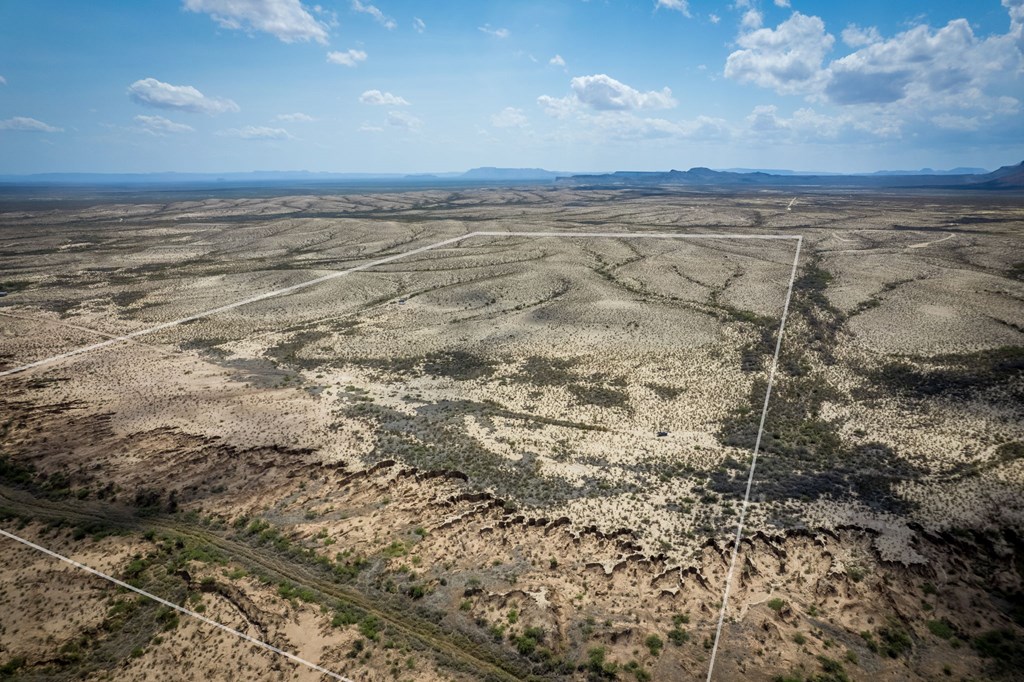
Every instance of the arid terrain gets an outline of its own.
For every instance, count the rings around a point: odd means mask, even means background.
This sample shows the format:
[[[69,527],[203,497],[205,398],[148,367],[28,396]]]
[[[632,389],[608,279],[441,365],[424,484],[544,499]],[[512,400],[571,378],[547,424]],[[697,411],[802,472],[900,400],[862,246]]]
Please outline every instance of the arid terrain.
[[[703,680],[708,673],[740,515],[746,516],[713,670],[715,680],[1018,680],[1024,661],[1024,198],[1015,193],[712,191],[544,187],[73,204],[45,199],[0,204],[0,372],[158,326],[155,331],[0,377],[0,527],[354,680]],[[0,680],[328,679],[324,675],[0,536]],[[318,283],[218,311],[220,307],[321,278]],[[757,440],[761,446],[746,506],[748,476]]]

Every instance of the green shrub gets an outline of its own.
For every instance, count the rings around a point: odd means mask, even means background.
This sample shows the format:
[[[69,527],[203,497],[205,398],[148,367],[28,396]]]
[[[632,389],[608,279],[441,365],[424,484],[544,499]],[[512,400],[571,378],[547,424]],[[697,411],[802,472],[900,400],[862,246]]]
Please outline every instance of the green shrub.
[[[689,640],[689,634],[684,630],[677,627],[667,633],[668,638],[674,645],[680,646]]]
[[[378,639],[380,630],[382,626],[381,620],[371,615],[367,615],[359,622],[359,630],[362,635],[368,639],[374,641]]]
[[[908,651],[912,648],[912,641],[908,633],[895,623],[891,623],[887,626],[879,628],[878,632],[882,645],[884,651],[889,657],[896,658]]]
[[[945,639],[949,639],[955,634],[950,624],[944,620],[929,620],[926,624],[931,633],[938,637]]]
[[[664,644],[663,640],[657,634],[650,634],[645,640],[645,645],[653,656],[658,656],[663,648]]]
[[[991,668],[998,673],[1003,673],[1021,670],[1024,666],[1024,643],[1018,640],[1017,636],[1011,629],[996,629],[984,633],[973,640],[972,645],[981,657],[991,660]]]
[[[838,661],[824,656],[819,655],[817,658],[822,668],[826,675],[818,678],[822,682],[849,682],[849,679],[842,664]]]
[[[515,640],[517,650],[522,655],[527,656],[533,653],[536,649],[538,643],[537,640],[526,635],[522,635]]]
[[[6,677],[11,676],[24,666],[26,661],[25,657],[13,657],[0,667],[0,677]]]
[[[879,653],[879,646],[874,636],[871,632],[867,631],[861,631],[860,636],[864,639],[866,647],[873,653]]]

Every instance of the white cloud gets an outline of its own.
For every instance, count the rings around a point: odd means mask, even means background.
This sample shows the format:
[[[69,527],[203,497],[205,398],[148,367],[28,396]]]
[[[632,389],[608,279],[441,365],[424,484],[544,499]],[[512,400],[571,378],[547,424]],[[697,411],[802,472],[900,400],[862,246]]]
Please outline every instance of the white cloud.
[[[1011,27],[1015,28],[1019,31],[1024,24],[1024,0],[1002,0],[1002,5],[1008,10],[1011,21]]]
[[[708,20],[709,18],[710,23],[717,25],[721,20],[720,16],[716,14],[713,13],[708,15]]]
[[[351,49],[343,52],[337,51],[327,53],[327,61],[331,63],[338,64],[350,67],[355,67],[358,63],[366,61],[368,57],[366,51]]]
[[[510,36],[510,31],[506,28],[502,28],[492,29],[488,23],[483,26],[478,27],[478,30],[486,34],[496,37],[500,39],[504,39]]]
[[[397,23],[391,18],[385,15],[380,9],[373,5],[364,5],[358,0],[352,0],[352,9],[357,12],[367,14],[374,18],[374,20],[389,30],[393,30],[397,27]]]
[[[842,31],[841,36],[844,43],[850,47],[857,48],[876,43],[882,40],[880,33],[876,27],[860,27],[854,24],[850,24]]]
[[[594,119],[597,125],[614,137],[621,139],[657,139],[670,138],[692,140],[701,140],[724,139],[730,135],[729,126],[723,119],[704,116],[700,116],[691,120],[675,121],[659,118],[643,118],[630,114],[604,115]]]
[[[405,112],[399,111],[391,111],[387,113],[386,122],[390,126],[403,129],[410,131],[416,131],[421,125],[421,121],[417,118]]]
[[[5,85],[7,84],[7,80],[1,74],[0,76],[0,85]]]
[[[248,140],[273,140],[292,139],[293,136],[286,130],[281,128],[274,128],[262,126],[246,126],[239,129],[230,129],[218,132],[218,134],[226,136],[242,138]]]
[[[642,92],[602,74],[572,78],[572,93],[560,98],[543,95],[536,101],[548,116],[571,122],[564,130],[568,135],[590,142],[598,142],[610,139],[627,140],[641,140],[667,138],[682,140],[720,140],[731,136],[730,126],[723,119],[701,116],[687,121],[637,115],[640,110],[672,108],[677,104],[668,87],[658,91]],[[518,110],[506,109],[502,114]],[[509,122],[516,120],[510,114]]]
[[[748,31],[760,28],[763,24],[763,16],[759,10],[751,8],[745,12],[741,20],[741,28]]]
[[[426,29],[426,25],[424,21],[418,17],[414,17],[413,22],[413,26],[415,30],[419,33],[423,33]]]
[[[981,120],[976,115],[971,117],[946,113],[937,115],[931,118],[932,123],[939,128],[947,130],[964,131],[976,131],[981,125]]]
[[[239,111],[238,105],[230,99],[208,97],[191,85],[172,85],[153,78],[145,78],[132,83],[128,89],[128,95],[134,102],[147,106],[200,113],[213,114]]]
[[[561,67],[565,68],[566,64],[565,60],[558,54],[557,54],[549,60],[549,64],[552,65]]]
[[[663,8],[680,12],[687,17],[691,16],[688,5],[688,0],[656,0],[655,7],[657,9]]]
[[[368,124],[362,124],[358,130],[361,132],[369,132],[376,133],[383,132],[385,129],[379,126],[375,126]]]
[[[375,89],[366,91],[361,94],[359,98],[359,102],[364,104],[373,105],[402,106],[408,106],[409,102],[400,96],[394,95],[388,92],[384,92]]]
[[[726,77],[745,83],[752,83],[762,87],[771,88],[783,94],[806,93],[818,89],[823,81],[822,62],[834,43],[834,37],[826,32],[824,24],[819,17],[803,15],[796,11],[792,16],[774,29],[764,28],[741,34],[736,42],[742,49],[732,52],[727,59],[724,73]]]
[[[27,117],[15,117],[4,120],[0,120],[0,130],[7,130],[27,132],[38,132],[51,133],[62,132],[63,129],[50,125],[36,119]]]
[[[522,128],[528,125],[528,120],[521,109],[510,107],[506,107],[500,112],[491,116],[491,126],[498,128]]]
[[[184,6],[188,11],[208,14],[222,27],[234,30],[260,31],[268,33],[287,43],[310,40],[323,44],[327,44],[328,34],[327,27],[312,16],[305,8],[299,0],[184,0]]]
[[[705,141],[728,139],[732,133],[729,125],[723,119],[703,116],[688,120],[671,120],[663,118],[643,117],[627,111],[605,111],[592,114],[583,112],[573,123],[574,130],[595,140],[604,141],[611,139],[630,141],[665,139]]]
[[[826,63],[826,55],[835,43],[820,18],[796,14],[773,29],[743,30],[737,40],[740,49],[730,54],[725,67],[726,77],[772,89],[781,94],[802,94],[814,102],[857,108],[858,119],[835,117],[827,125],[801,109],[790,120],[818,120],[817,130],[835,130],[835,121],[840,119],[845,130],[867,131],[880,136],[897,135],[908,129],[913,135],[927,135],[936,128],[967,131],[1008,125],[1019,112],[1019,101],[1010,95],[1019,93],[1024,72],[1024,0],[1002,0],[1009,14],[1010,28],[1007,33],[978,37],[966,19],[955,19],[936,29],[922,23],[887,39],[874,27],[847,26],[842,32],[843,42],[854,50],[849,54]],[[758,113],[757,125],[764,125],[764,112]]]
[[[785,8],[790,8],[790,0],[774,0],[774,4],[778,7]]]
[[[137,115],[134,119],[141,127],[143,131],[156,136],[162,136],[167,134],[193,132],[193,128],[185,124],[175,122],[161,116]]]
[[[572,79],[570,85],[578,101],[596,110],[661,109],[674,107],[678,104],[672,97],[670,88],[666,87],[659,91],[641,92],[604,74],[576,77]]]
[[[578,110],[578,102],[574,96],[569,96],[561,98],[555,98],[547,95],[543,95],[537,98],[538,103],[544,110],[546,114],[555,118],[563,119],[567,118],[573,113]]]
[[[902,121],[886,114],[858,115],[843,113],[833,116],[819,113],[810,108],[799,108],[789,117],[780,116],[776,105],[758,105],[746,118],[747,134],[752,142],[760,143],[768,141],[774,144],[801,144],[809,142],[829,142],[841,139],[848,142],[859,139],[876,140],[901,134]]]
[[[1012,46],[1013,36],[1009,34],[982,39],[977,38],[966,19],[956,19],[939,29],[918,25],[887,40],[876,41],[851,54],[832,62],[828,69],[829,78],[824,93],[831,102],[842,105],[906,103],[921,108],[959,108],[963,106],[994,105],[985,94],[986,89],[1007,78],[1018,81],[1022,62],[1022,54]]]
[[[289,122],[312,122],[316,120],[315,118],[306,114],[300,112],[276,115],[275,120]]]

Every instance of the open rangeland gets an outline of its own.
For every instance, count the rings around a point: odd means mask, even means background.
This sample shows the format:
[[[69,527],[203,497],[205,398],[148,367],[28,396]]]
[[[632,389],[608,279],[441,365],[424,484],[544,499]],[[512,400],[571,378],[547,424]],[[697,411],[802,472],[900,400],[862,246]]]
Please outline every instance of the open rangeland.
[[[0,372],[472,233],[477,235],[0,377],[0,501],[5,529],[355,680],[702,679],[708,674],[740,514],[746,515],[714,666],[714,679],[995,679],[1019,675],[1024,653],[1024,200],[1000,194],[749,193],[541,187],[111,203],[7,202],[0,211]],[[0,674],[26,679],[322,679],[322,675],[6,539],[0,539]],[[760,425],[786,302],[789,308],[762,433]],[[748,502],[744,504],[755,441],[761,447]]]

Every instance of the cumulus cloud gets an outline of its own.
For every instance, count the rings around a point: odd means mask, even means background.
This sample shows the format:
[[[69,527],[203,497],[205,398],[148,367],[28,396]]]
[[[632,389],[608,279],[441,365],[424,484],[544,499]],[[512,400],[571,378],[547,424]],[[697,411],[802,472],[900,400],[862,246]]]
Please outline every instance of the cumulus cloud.
[[[658,9],[664,8],[670,10],[678,11],[687,17],[691,16],[687,0],[656,0],[655,4],[655,8]]]
[[[352,49],[343,52],[339,51],[332,51],[327,54],[327,62],[351,67],[355,67],[359,63],[366,61],[368,56],[365,51]]]
[[[358,0],[352,0],[352,9],[356,12],[368,14],[377,22],[389,30],[395,29],[397,25],[393,19],[385,15],[380,9],[373,5],[364,5]]]
[[[185,111],[196,113],[216,114],[240,111],[239,106],[231,99],[208,97],[191,85],[172,85],[150,77],[133,82],[128,89],[129,98],[139,104],[152,107]]]
[[[548,116],[564,120],[571,120],[571,135],[596,140],[640,140],[664,138],[683,140],[720,140],[731,136],[730,126],[723,119],[703,116],[688,120],[674,120],[639,115],[638,111],[650,109],[665,109],[677,106],[668,88],[658,91],[642,92],[602,74],[574,78],[571,82],[573,92],[561,98],[544,95],[537,99],[538,104]]]
[[[140,126],[143,131],[153,135],[160,136],[179,133],[194,132],[193,128],[185,124],[175,122],[161,116],[139,115],[133,118]]]
[[[792,25],[741,33],[741,51],[730,56],[725,75],[786,94],[803,94],[812,103],[839,107],[835,112],[819,111],[805,106],[784,117],[774,105],[764,105],[753,109],[740,133],[755,143],[798,144],[818,141],[852,143],[910,136],[921,141],[930,137],[944,139],[951,134],[1002,134],[1020,118],[1021,102],[1010,94],[1019,93],[1024,62],[1017,25],[1013,12],[1024,0],[1010,0],[1011,31],[979,38],[965,19],[951,20],[945,27],[915,26],[892,37],[883,37],[877,29],[849,26],[842,32],[843,42],[854,51],[828,62],[823,55],[828,33],[805,19],[803,31],[796,31]]]
[[[27,132],[34,132],[51,133],[62,132],[62,128],[56,127],[30,117],[14,117],[4,120],[0,120],[0,130],[7,130]]]
[[[597,118],[596,123],[618,139],[655,139],[672,138],[686,140],[719,140],[728,137],[730,132],[727,122],[723,119],[705,116],[699,116],[691,120],[675,121],[659,118],[651,118],[639,117],[631,114],[623,116],[609,116]]]
[[[883,39],[875,26],[863,28],[851,23],[842,31],[841,36],[844,43],[850,47],[857,48],[879,42]]]
[[[801,144],[809,142],[830,142],[841,138],[846,141],[857,139],[869,140],[894,136],[901,132],[902,121],[888,114],[866,115],[855,115],[845,112],[835,115],[820,113],[811,108],[800,108],[788,117],[782,116],[775,105],[758,105],[746,118],[747,128],[746,132],[752,140],[759,142],[769,141],[778,144]]]
[[[664,118],[640,116],[632,112],[624,111],[605,111],[593,113],[580,113],[577,120],[573,123],[575,130],[580,131],[585,135],[594,134],[598,140],[612,139],[626,141],[638,141],[663,139],[707,141],[727,139],[731,134],[731,128],[724,119],[702,116],[687,120],[671,120]]]
[[[386,123],[390,126],[410,131],[418,130],[421,125],[421,121],[417,118],[405,112],[399,111],[389,111],[386,118]]]
[[[911,71],[904,69],[865,70],[852,62],[848,65],[839,64],[832,70],[832,77],[825,90],[830,100],[838,104],[850,105],[855,104],[884,104],[898,101],[905,97],[907,85],[911,82],[913,75]]]
[[[712,13],[708,15],[709,22],[718,25],[716,24],[720,23],[721,19],[717,14]]]
[[[675,107],[677,103],[673,98],[670,90],[667,86],[660,91],[641,92],[604,74],[574,77],[570,83],[573,94],[579,102],[597,110],[661,109]]]
[[[478,27],[478,30],[486,34],[502,39],[508,38],[510,35],[510,31],[506,28],[502,28],[492,29],[488,23],[483,26]]]
[[[419,33],[423,33],[426,28],[426,24],[422,19],[418,17],[414,17],[413,22],[413,26],[415,30]]]
[[[328,31],[326,26],[311,15],[299,0],[184,0],[184,6],[188,11],[208,14],[222,27],[234,30],[261,31],[275,36],[283,42],[310,41],[326,44],[328,39]]]
[[[280,114],[275,117],[275,120],[289,122],[312,122],[316,120],[315,118],[306,114],[299,112],[286,114]]]
[[[273,140],[292,139],[293,136],[286,130],[281,128],[274,128],[263,126],[246,126],[241,128],[224,130],[219,132],[221,135],[249,140]]]
[[[834,37],[826,32],[824,22],[817,16],[805,16],[797,12],[774,29],[762,28],[741,34],[737,41],[740,48],[728,56],[724,72],[726,77],[745,83],[752,83],[762,87],[771,88],[783,94],[806,93],[819,88],[823,79],[822,62],[834,43]]]
[[[781,94],[804,94],[809,100],[878,113],[880,123],[872,129],[888,135],[912,121],[948,129],[971,130],[1017,111],[1016,105],[1007,109],[1002,102],[1008,94],[1020,91],[1020,82],[1024,69],[1024,0],[1002,0],[1011,22],[1008,33],[978,37],[966,19],[955,19],[936,29],[922,23],[887,39],[874,27],[847,26],[841,33],[843,42],[854,51],[826,63],[826,56],[835,43],[820,18],[797,13],[774,28],[741,31],[737,49],[727,58],[725,75],[735,80],[772,89]]]
[[[563,119],[567,118],[573,113],[578,110],[578,103],[575,97],[570,96],[561,98],[557,98],[546,95],[541,95],[537,100],[538,104],[543,108],[546,114],[555,118]]]
[[[760,28],[763,24],[763,15],[757,9],[751,8],[744,13],[741,20],[741,28],[745,30],[752,30]]]
[[[805,139],[824,138],[836,138],[841,130],[848,123],[848,119],[821,115],[809,108],[802,108],[796,111],[789,119],[779,115],[777,105],[760,105],[755,107],[746,119],[750,130],[758,134],[768,133],[797,132]]]
[[[921,24],[888,40],[878,40],[830,64],[825,94],[834,103],[844,105],[893,103],[906,99],[925,106],[955,105],[954,99],[966,94],[975,99],[981,96],[987,84],[1008,72],[1019,72],[1022,54],[1012,48],[1007,36],[997,36],[984,40],[977,38],[966,19],[955,19],[939,30]]]
[[[785,8],[790,8],[790,0],[774,0],[774,4],[778,7]]]
[[[388,92],[384,92],[375,89],[366,91],[361,94],[359,98],[359,102],[364,104],[373,105],[402,106],[408,106],[409,102],[402,97]]]
[[[521,109],[510,107],[506,107],[500,112],[491,116],[491,126],[498,128],[522,128],[528,125],[528,120]]]
[[[947,130],[962,131],[975,131],[981,126],[982,122],[977,116],[966,116],[944,113],[932,117],[931,122],[939,128]]]
[[[5,85],[7,84],[7,80],[1,74],[0,76],[0,85]]]
[[[1008,10],[1011,21],[1011,26],[1016,28],[1019,30],[1024,24],[1024,0],[1002,0],[1002,5]]]
[[[561,67],[565,68],[566,64],[565,60],[558,54],[557,54],[549,60],[549,64],[552,65]]]

